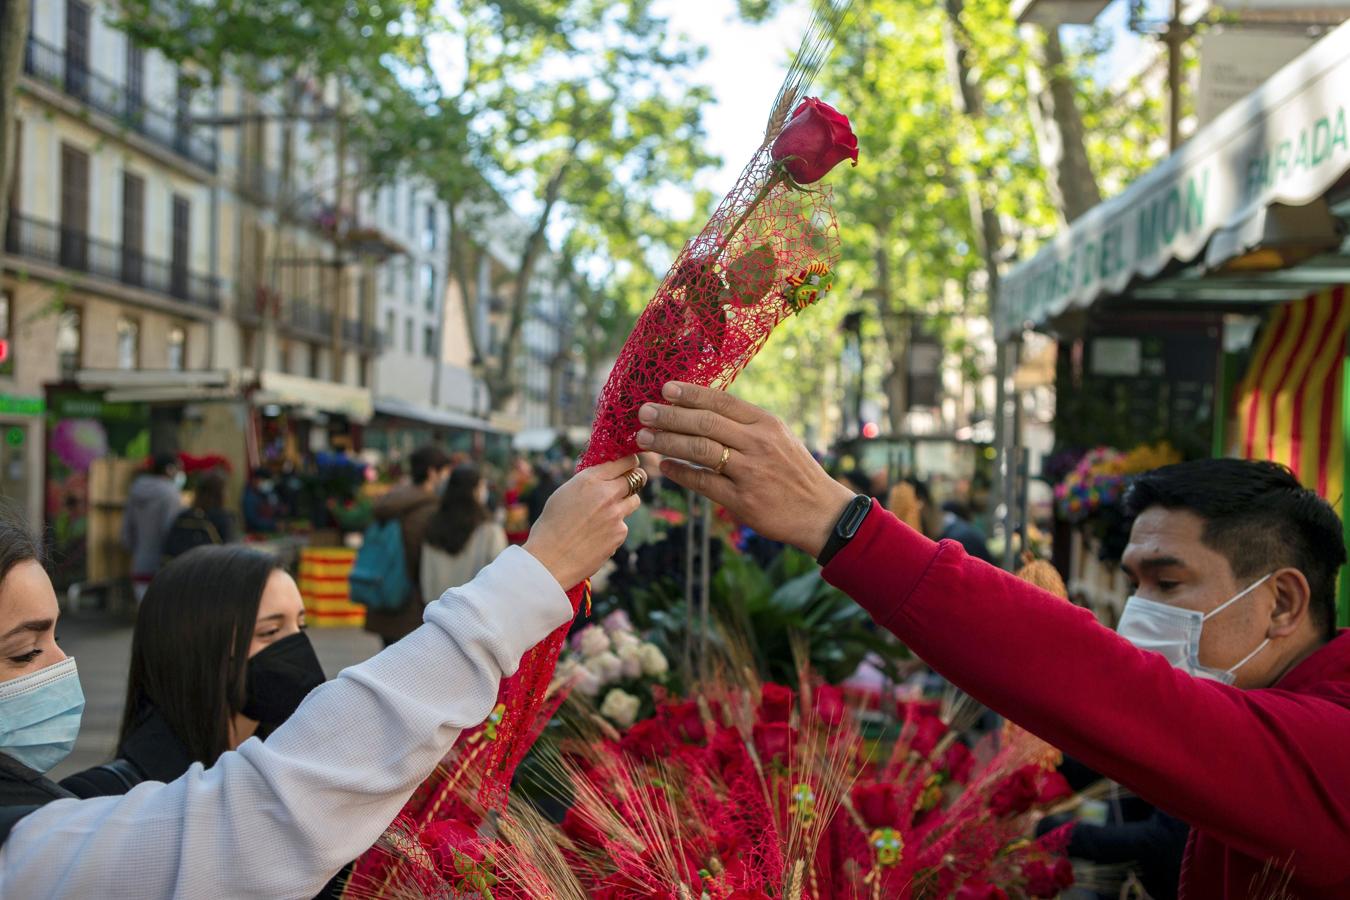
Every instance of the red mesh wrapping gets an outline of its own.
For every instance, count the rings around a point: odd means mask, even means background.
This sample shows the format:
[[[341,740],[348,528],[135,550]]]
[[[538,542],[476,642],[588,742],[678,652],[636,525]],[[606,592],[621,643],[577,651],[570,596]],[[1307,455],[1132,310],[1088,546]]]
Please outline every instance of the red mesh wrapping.
[[[772,159],[767,144],[760,149],[698,236],[686,243],[632,331],[599,398],[591,439],[577,470],[636,452],[637,410],[643,403],[659,399],[665,382],[677,380],[723,389],[732,383],[783,320],[819,300],[831,288],[840,239],[827,188],[798,188]],[[484,777],[480,798],[488,806],[502,806],[515,770],[530,747],[527,735],[542,703],[569,627],[564,625],[525,655],[517,673],[502,682],[498,701],[506,707],[495,743],[483,757]],[[574,611],[579,609],[585,593],[580,586],[568,592]]]

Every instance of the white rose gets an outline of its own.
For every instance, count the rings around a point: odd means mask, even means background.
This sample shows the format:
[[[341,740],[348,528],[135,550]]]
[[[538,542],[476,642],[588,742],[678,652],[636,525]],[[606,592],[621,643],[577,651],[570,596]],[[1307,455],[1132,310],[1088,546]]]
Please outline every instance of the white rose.
[[[606,651],[587,660],[585,664],[586,668],[599,677],[602,683],[608,683],[619,679],[622,675],[622,662],[614,653]]]
[[[668,661],[658,647],[650,643],[642,643],[639,648],[640,659],[643,672],[649,676],[659,676],[665,674],[669,668]]]
[[[621,654],[624,649],[630,647],[635,648],[642,644],[640,640],[633,632],[619,631],[611,633],[610,637],[613,644],[613,649]]]
[[[592,698],[598,695],[603,685],[599,676],[585,667],[580,667],[574,677],[573,684],[574,689],[584,696]]]
[[[577,638],[577,646],[583,657],[589,659],[606,652],[611,649],[610,639],[602,628],[592,625],[582,629]]]
[[[618,649],[617,655],[622,664],[622,677],[629,679],[639,678],[643,673],[643,668],[640,645],[636,642]]]
[[[612,721],[621,728],[628,728],[633,724],[636,718],[640,704],[638,698],[620,689],[613,689],[608,692],[600,708],[601,714]]]

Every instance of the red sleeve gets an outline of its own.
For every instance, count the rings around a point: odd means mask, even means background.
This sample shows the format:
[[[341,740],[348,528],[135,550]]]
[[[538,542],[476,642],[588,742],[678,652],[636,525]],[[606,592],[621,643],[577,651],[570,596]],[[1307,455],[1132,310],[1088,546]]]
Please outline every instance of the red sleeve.
[[[875,504],[859,532],[825,569],[825,578],[851,596],[940,674],[981,702],[1170,813],[1251,857],[1293,859],[1302,877],[1338,883],[1350,873],[1350,710],[1321,697],[1275,689],[1246,691],[1191,676],[1173,668],[1163,657],[1138,649],[1099,623],[1091,614],[966,554],[956,542],[930,542]]]

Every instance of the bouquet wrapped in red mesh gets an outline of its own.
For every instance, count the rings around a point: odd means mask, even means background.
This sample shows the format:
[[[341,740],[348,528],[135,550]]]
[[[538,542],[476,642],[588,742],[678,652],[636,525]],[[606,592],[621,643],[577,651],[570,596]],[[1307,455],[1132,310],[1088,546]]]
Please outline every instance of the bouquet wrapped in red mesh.
[[[659,399],[663,383],[676,380],[725,389],[752,359],[779,323],[819,301],[833,286],[840,239],[828,189],[813,186],[845,158],[857,165],[858,145],[846,116],[822,101],[802,94],[822,62],[843,9],[827,5],[816,21],[776,101],[764,142],[699,234],[684,245],[625,344],[598,401],[591,440],[578,466],[584,468],[636,452],[637,412],[643,403]],[[544,696],[567,630],[565,626],[527,654],[515,676],[502,683],[496,739],[485,760],[482,800],[493,807],[503,802],[514,770],[530,746],[524,738]],[[568,592],[575,610],[586,600],[585,585]]]

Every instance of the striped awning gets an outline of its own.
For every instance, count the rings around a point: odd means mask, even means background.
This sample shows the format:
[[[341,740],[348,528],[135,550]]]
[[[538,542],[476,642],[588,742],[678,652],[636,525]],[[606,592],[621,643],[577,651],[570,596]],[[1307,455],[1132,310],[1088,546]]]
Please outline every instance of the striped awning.
[[[1343,364],[1350,313],[1345,287],[1336,287],[1278,307],[1270,316],[1258,341],[1247,373],[1236,392],[1238,427],[1235,437],[1239,456],[1251,459],[1269,459],[1288,465],[1302,482],[1341,509],[1344,465],[1343,414]]]

